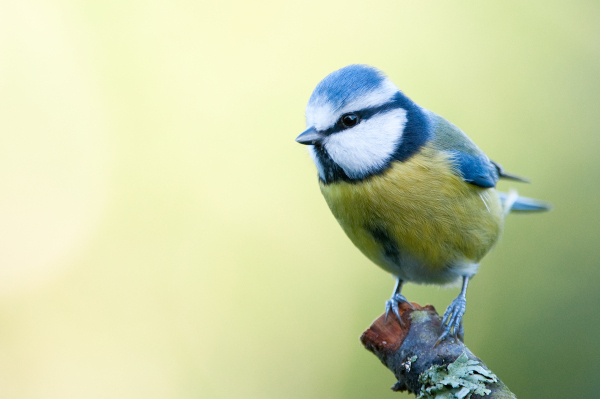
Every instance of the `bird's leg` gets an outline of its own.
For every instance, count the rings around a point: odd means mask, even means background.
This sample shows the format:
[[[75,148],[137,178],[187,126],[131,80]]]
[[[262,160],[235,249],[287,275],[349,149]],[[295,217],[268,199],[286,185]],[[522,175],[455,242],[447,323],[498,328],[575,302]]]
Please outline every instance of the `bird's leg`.
[[[462,321],[462,319],[466,309],[466,293],[469,280],[469,276],[463,276],[463,283],[461,291],[457,298],[453,300],[453,301],[444,313],[442,321],[442,327],[443,331],[442,334],[436,343],[436,346],[446,338],[449,336],[462,341],[464,338],[464,331]]]
[[[397,277],[397,281],[394,290],[390,299],[386,303],[386,311],[385,315],[386,321],[389,314],[390,310],[395,314],[400,324],[402,324],[401,318],[399,312],[399,304],[403,302],[407,303],[412,307],[413,307],[404,296],[400,293],[402,288],[403,280]]]

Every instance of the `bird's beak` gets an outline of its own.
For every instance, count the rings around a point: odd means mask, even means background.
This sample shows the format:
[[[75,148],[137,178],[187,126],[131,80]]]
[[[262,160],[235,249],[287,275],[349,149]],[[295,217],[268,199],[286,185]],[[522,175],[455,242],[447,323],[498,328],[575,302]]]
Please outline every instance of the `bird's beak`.
[[[317,131],[314,127],[310,127],[310,128],[306,130],[296,138],[296,141],[301,144],[309,145],[313,145],[321,142],[325,136]]]

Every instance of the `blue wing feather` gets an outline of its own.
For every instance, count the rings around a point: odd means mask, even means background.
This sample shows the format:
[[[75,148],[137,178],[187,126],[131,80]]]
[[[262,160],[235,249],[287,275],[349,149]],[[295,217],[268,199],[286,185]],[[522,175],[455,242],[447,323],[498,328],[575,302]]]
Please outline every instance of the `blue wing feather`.
[[[460,175],[466,182],[480,187],[487,188],[495,187],[496,183],[499,178],[499,170],[489,159],[465,133],[457,127],[442,117],[433,113],[428,111],[430,117],[434,123],[434,136],[433,143],[434,147],[441,151],[448,153],[455,168],[456,173]]]
[[[465,182],[485,188],[490,188],[495,186],[499,178],[498,170],[487,157],[485,154],[477,155],[468,154],[464,152],[456,150],[450,150],[448,151],[451,155],[451,159],[457,170],[465,181]]]

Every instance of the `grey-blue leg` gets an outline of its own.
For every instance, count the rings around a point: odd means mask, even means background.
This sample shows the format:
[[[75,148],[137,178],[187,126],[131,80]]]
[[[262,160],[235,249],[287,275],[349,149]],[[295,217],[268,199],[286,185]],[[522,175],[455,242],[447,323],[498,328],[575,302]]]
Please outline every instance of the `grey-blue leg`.
[[[463,341],[464,337],[464,332],[462,319],[466,309],[466,293],[469,280],[469,277],[463,275],[463,283],[461,291],[459,295],[448,307],[443,316],[442,325],[443,332],[436,344],[438,344],[448,337],[452,337],[456,340],[457,338]]]
[[[408,303],[412,308],[412,306],[404,296],[400,293],[402,288],[403,280],[397,277],[397,281],[394,290],[390,299],[386,303],[386,311],[385,315],[386,321],[389,314],[390,310],[395,314],[399,322],[402,323],[399,312],[399,304],[403,302]]]

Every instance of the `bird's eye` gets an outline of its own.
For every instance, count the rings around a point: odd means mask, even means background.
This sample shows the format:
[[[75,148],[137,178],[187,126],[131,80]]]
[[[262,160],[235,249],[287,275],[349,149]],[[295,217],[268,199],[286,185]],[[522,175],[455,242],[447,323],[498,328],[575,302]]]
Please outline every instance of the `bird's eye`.
[[[359,121],[359,119],[357,115],[353,113],[348,113],[343,115],[340,119],[341,123],[344,127],[349,128],[355,126]]]

